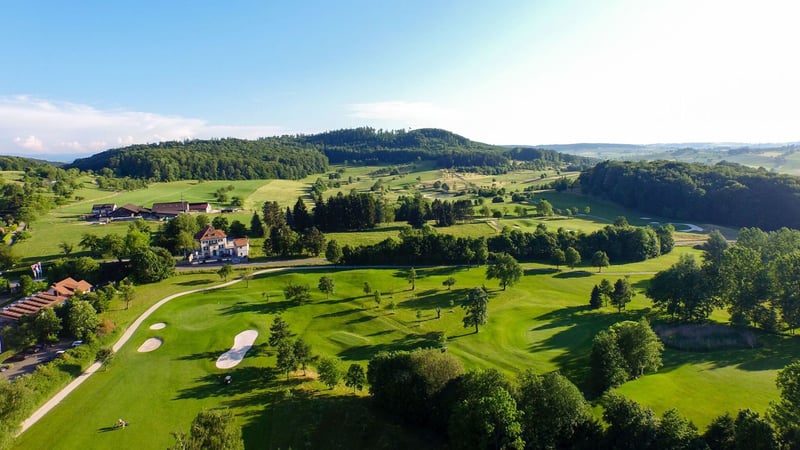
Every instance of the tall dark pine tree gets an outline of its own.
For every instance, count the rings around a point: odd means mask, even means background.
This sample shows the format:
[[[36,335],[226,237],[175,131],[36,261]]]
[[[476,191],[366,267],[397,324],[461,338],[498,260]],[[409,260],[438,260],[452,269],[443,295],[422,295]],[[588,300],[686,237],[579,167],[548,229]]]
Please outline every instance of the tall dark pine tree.
[[[292,210],[293,220],[293,224],[289,224],[295,231],[302,232],[314,225],[311,217],[302,198],[298,198]]]

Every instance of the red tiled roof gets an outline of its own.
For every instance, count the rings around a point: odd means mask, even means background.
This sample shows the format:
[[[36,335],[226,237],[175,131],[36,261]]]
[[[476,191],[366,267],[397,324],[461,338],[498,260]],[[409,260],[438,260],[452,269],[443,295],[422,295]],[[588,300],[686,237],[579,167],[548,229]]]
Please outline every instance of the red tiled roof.
[[[211,225],[206,225],[203,230],[202,230],[195,235],[195,239],[200,241],[216,239],[224,239],[227,237],[226,233],[222,230],[216,229]]]
[[[233,240],[233,243],[235,247],[243,247],[248,245],[249,243],[249,239],[245,237],[246,238],[238,238]]]

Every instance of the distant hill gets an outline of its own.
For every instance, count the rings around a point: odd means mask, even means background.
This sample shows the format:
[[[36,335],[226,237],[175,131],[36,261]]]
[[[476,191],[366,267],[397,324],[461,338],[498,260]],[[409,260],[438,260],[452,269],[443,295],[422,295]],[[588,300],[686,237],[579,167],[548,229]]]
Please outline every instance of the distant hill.
[[[732,162],[755,168],[762,167],[773,172],[800,175],[800,142],[774,144],[773,143],[755,144],[733,143],[668,143],[641,145],[606,143],[585,143],[536,146],[514,146],[521,148],[544,148],[583,157],[596,158],[602,160],[614,160],[645,161],[665,160],[707,164],[712,165],[722,161]]]
[[[50,167],[60,167],[64,165],[64,163],[46,161],[44,160],[14,156],[0,156],[0,170],[7,171],[20,171],[32,168],[37,168],[45,166]]]
[[[117,176],[167,181],[183,179],[236,179],[281,178],[296,179],[327,171],[328,163],[377,164],[403,164],[418,161],[434,161],[437,167],[499,172],[505,171],[512,167],[572,169],[577,170],[590,167],[597,161],[544,149],[521,149],[490,145],[473,141],[445,130],[436,129],[400,130],[387,131],[364,127],[331,131],[312,135],[298,135],[262,138],[257,140],[229,139],[176,141],[134,146],[108,150],[86,158],[78,159],[66,167],[99,172],[109,172]]]

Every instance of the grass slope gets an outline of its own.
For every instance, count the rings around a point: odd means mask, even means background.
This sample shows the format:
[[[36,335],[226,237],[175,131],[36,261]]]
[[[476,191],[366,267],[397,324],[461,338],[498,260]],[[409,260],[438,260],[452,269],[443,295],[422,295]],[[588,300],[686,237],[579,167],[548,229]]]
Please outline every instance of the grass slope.
[[[609,307],[595,312],[587,308],[589,290],[604,277],[615,279],[623,267],[612,266],[602,275],[593,270],[555,271],[547,266],[531,264],[520,284],[502,292],[484,278],[484,268],[420,268],[416,291],[411,291],[400,270],[306,271],[270,274],[221,290],[182,297],[166,305],[151,317],[117,356],[109,371],[96,375],[18,440],[15,448],[67,448],[163,448],[172,442],[169,432],[185,430],[200,408],[230,407],[242,426],[248,448],[293,448],[324,443],[330,448],[432,448],[442,445],[436,438],[403,428],[375,414],[360,397],[343,388],[329,391],[311,378],[297,374],[289,380],[274,371],[274,353],[266,345],[272,318],[279,313],[319,353],[339,356],[345,366],[353,362],[365,364],[377,351],[435,346],[440,332],[448,334],[448,350],[459,357],[467,368],[495,367],[511,376],[528,367],[542,373],[558,369],[580,385],[585,381],[591,340],[598,331],[617,321],[650,315],[649,301],[640,293],[621,315]],[[794,338],[761,337],[765,346],[751,350],[698,353],[667,351],[663,370],[626,384],[619,391],[659,411],[674,406],[701,427],[722,412],[747,407],[763,412],[768,401],[776,398],[775,371],[798,355]],[[469,288],[484,284],[491,289],[489,321],[477,334],[461,325],[463,311],[457,306]],[[249,328],[260,331],[254,347],[241,365],[227,371],[214,368],[215,359],[232,345],[234,335]],[[288,282],[309,283],[314,300],[301,306],[284,300],[281,289]],[[651,262],[624,266],[635,286],[641,290],[650,276]],[[327,299],[314,288],[322,274],[334,277],[337,293]],[[165,345],[151,353],[137,353],[136,348],[149,337],[162,337]],[[383,293],[380,309],[362,289],[365,281]],[[132,424],[124,431],[108,430],[120,416]],[[212,274],[186,280],[187,286],[204,285]],[[440,283],[451,275],[458,280],[449,292]],[[226,387],[218,381],[223,374],[232,374],[235,383]],[[153,331],[147,327],[155,322],[167,322],[165,330]],[[385,308],[393,300],[396,310]],[[436,306],[442,311],[437,320]]]

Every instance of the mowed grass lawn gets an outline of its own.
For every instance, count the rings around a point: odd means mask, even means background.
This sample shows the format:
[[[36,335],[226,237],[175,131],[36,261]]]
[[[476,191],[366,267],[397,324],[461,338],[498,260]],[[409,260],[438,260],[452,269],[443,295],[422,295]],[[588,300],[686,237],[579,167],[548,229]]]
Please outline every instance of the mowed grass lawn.
[[[187,430],[194,415],[202,408],[230,407],[242,426],[247,448],[284,448],[326,443],[332,448],[379,448],[388,444],[422,448],[438,447],[442,443],[386,421],[365,406],[364,393],[358,396],[343,387],[330,391],[311,379],[295,374],[289,381],[274,371],[275,357],[266,344],[272,319],[280,313],[297,333],[310,343],[315,353],[339,356],[345,367],[354,362],[364,365],[378,351],[436,346],[441,331],[448,335],[448,351],[460,358],[468,369],[494,367],[511,376],[529,367],[539,373],[559,370],[581,386],[588,375],[588,356],[593,335],[614,322],[652,314],[648,300],[640,292],[622,315],[609,307],[594,312],[586,307],[592,286],[608,275],[588,270],[555,271],[549,266],[530,264],[521,282],[505,291],[498,290],[496,281],[485,281],[485,268],[419,268],[416,290],[412,292],[402,270],[303,271],[266,274],[228,288],[178,298],[155,313],[118,354],[108,371],[94,376],[16,441],[15,448],[164,448],[173,443],[170,432]],[[666,351],[662,370],[624,385],[618,390],[658,412],[673,406],[703,428],[715,415],[747,407],[763,413],[769,401],[776,398],[775,372],[798,355],[795,338],[762,337],[763,346],[757,349],[699,353]],[[464,313],[458,306],[469,288],[485,284],[490,290],[489,322],[476,334],[461,324]],[[260,332],[254,346],[240,366],[225,371],[215,368],[216,358],[232,346],[234,335],[250,328]],[[281,288],[288,282],[308,283],[312,289],[312,302],[300,305],[285,301]],[[626,265],[632,283],[640,289],[647,282],[649,266]],[[315,287],[322,274],[335,278],[336,294],[327,299]],[[164,346],[148,354],[135,351],[148,337],[161,337]],[[380,307],[362,290],[365,281],[383,293]],[[120,416],[132,424],[126,431],[109,429]],[[451,291],[442,286],[442,281],[452,275],[457,281]],[[222,375],[231,374],[235,382],[227,387],[219,381]],[[155,322],[166,322],[167,328],[155,332],[148,327]],[[207,279],[199,278],[191,283],[207,284]]]

